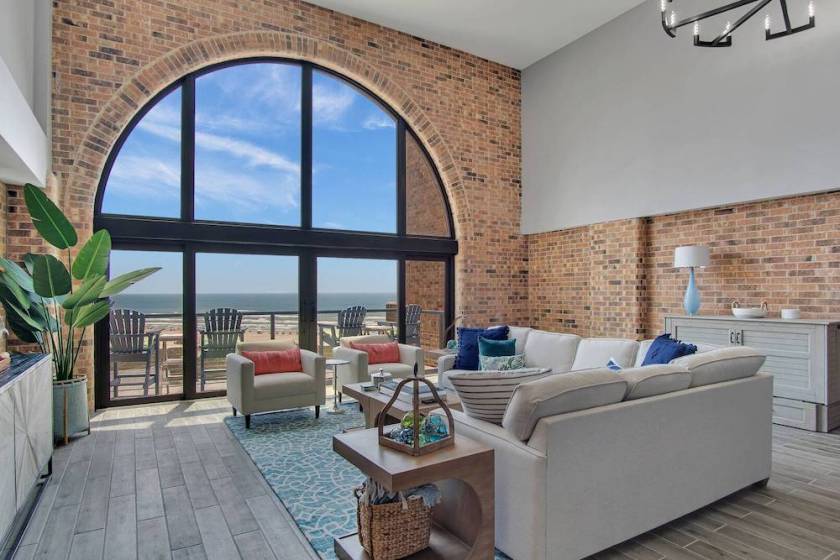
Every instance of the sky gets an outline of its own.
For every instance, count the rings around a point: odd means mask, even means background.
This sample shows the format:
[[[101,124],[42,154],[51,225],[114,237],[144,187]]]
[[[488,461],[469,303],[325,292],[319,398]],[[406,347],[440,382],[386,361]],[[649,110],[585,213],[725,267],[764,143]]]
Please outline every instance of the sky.
[[[261,62],[231,66],[196,78],[195,214],[197,219],[300,226],[301,70],[297,65]],[[383,108],[344,81],[317,70],[313,73],[313,227],[394,233],[396,229],[396,129],[394,119]],[[178,218],[180,210],[180,150],[181,88],[166,95],[145,115],[126,140],[112,167],[103,202],[102,213]],[[209,294],[241,290],[256,293],[297,291],[297,258],[257,257],[247,262],[247,283],[241,274],[248,256],[205,256],[212,265],[212,278],[201,284]],[[395,290],[395,263],[344,258],[341,262],[320,262],[319,289],[331,292],[387,292]],[[181,256],[147,252],[112,256],[112,270],[167,264],[165,270],[132,289],[147,293],[178,293],[181,285]],[[196,261],[200,275],[201,259]]]

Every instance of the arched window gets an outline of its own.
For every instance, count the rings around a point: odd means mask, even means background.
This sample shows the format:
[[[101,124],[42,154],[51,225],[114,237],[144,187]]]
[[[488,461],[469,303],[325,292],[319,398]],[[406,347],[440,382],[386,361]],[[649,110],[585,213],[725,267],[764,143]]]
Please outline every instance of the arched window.
[[[262,57],[219,64],[184,77],[156,96],[133,118],[108,157],[96,198],[94,228],[107,228],[113,237],[112,275],[136,262],[165,266],[157,280],[133,287],[115,302],[115,307],[143,312],[159,346],[148,368],[117,364],[108,324],[99,327],[97,338],[97,402],[100,407],[117,402],[220,394],[218,359],[208,345],[205,324],[210,309],[235,309],[241,316],[245,338],[287,338],[303,347],[327,353],[341,331],[329,328],[344,308],[358,306],[367,309],[364,331],[381,333],[430,348],[444,345],[452,319],[454,254],[458,253],[451,214],[439,175],[423,145],[398,114],[360,85],[311,63]]]

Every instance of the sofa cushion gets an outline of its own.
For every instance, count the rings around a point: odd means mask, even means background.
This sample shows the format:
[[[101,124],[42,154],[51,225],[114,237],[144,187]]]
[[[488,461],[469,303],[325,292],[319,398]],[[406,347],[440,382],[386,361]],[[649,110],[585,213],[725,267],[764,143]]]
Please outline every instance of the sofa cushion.
[[[759,371],[765,360],[765,355],[749,347],[725,347],[698,354],[687,356],[675,360],[671,363],[685,368],[691,373],[692,378],[690,387],[695,387],[739,379],[753,376]]]
[[[571,367],[571,371],[606,367],[611,358],[618,364],[621,368],[632,367],[638,350],[639,343],[633,340],[600,338],[583,338],[578,345],[574,361]]]
[[[648,350],[654,339],[648,339],[639,342],[639,346],[633,367],[641,367]],[[718,346],[699,343],[692,343],[697,347],[697,351],[695,354],[706,352],[719,348]]]
[[[514,392],[501,425],[520,440],[525,441],[529,439],[537,423],[541,418],[621,402],[627,393],[628,383],[622,375],[605,368],[554,375],[519,385]]]
[[[359,335],[357,336],[352,336],[342,337],[340,341],[340,346],[347,348],[352,348],[352,344],[379,344],[393,341],[388,335]]]
[[[368,355],[368,365],[378,364],[393,363],[400,361],[400,355],[399,342],[393,341],[378,343],[361,343],[353,341],[349,344],[352,349],[364,352]]]
[[[294,372],[292,373],[273,373],[256,376],[254,378],[254,395],[256,400],[263,400],[280,398],[317,393],[316,381],[313,377],[302,372]]]
[[[496,424],[501,424],[512,394],[520,384],[541,378],[549,374],[550,370],[543,368],[531,368],[501,372],[497,371],[449,373],[448,379],[457,393],[464,411],[468,416]]]
[[[527,367],[543,367],[550,368],[555,374],[569,371],[575,358],[576,349],[581,339],[578,335],[557,333],[537,330],[531,330],[525,342],[524,350]]]
[[[385,372],[389,373],[396,378],[408,378],[413,376],[413,364],[393,363],[378,363],[380,364],[368,365],[368,374],[376,373],[381,369]]]
[[[502,340],[494,340],[479,336],[478,340],[479,350],[479,356],[495,357],[506,356],[511,356],[515,354],[515,340],[508,339]]]
[[[479,371],[508,371],[526,368],[525,358],[525,354],[518,354],[507,356],[487,356],[481,355],[479,358],[480,364]]]
[[[516,340],[515,354],[523,354],[525,351],[525,346],[529,335],[532,330],[530,327],[525,327],[509,326],[509,338]]]
[[[457,330],[458,346],[458,350],[455,363],[455,367],[459,369],[472,370],[478,370],[479,366],[479,357],[478,338],[483,337],[490,340],[507,340],[509,330],[507,326],[498,326],[489,328],[479,328],[459,327]]]
[[[642,366],[657,364],[666,364],[677,358],[689,355],[696,353],[697,349],[695,345],[688,343],[684,343],[671,337],[670,333],[666,333],[659,336],[654,339],[647,352],[642,363]]]
[[[664,365],[653,365],[644,367],[623,369],[620,374],[628,382],[629,390],[625,400],[633,400],[687,389],[691,383],[691,373],[686,369],[678,365],[668,364]]]
[[[286,350],[254,351],[241,351],[241,355],[250,360],[254,363],[254,375],[260,375],[275,373],[299,372],[303,370],[301,359],[300,348],[291,348]]]

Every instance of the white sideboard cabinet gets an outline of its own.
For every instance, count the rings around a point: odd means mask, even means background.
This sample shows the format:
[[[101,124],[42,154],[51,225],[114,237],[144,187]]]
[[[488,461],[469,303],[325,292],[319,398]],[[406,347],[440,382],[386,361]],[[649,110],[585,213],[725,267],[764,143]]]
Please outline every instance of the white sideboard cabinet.
[[[32,355],[28,356],[14,356],[11,367],[0,375],[0,538],[2,542],[0,557],[6,557],[22,524],[38,493],[38,485],[44,473],[49,470],[53,453],[52,370],[51,361],[48,355]]]
[[[729,316],[688,316],[670,315],[665,318],[665,330],[682,341],[723,346],[741,345],[752,347],[768,355],[761,371],[774,376],[773,422],[814,431],[826,432],[840,426],[840,321],[818,320],[784,320],[776,318],[756,319],[739,319]]]

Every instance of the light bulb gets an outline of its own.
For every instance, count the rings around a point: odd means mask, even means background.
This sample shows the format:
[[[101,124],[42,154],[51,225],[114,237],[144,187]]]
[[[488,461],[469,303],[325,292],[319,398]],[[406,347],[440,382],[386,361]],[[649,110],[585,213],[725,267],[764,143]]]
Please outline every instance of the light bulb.
[[[676,13],[675,11],[671,11],[670,16],[670,25],[673,26],[676,24]]]
[[[695,36],[699,36],[700,32],[700,26],[699,22],[695,22],[694,27],[694,34]]]
[[[770,31],[771,27],[771,19],[769,14],[768,13],[765,17],[764,22],[764,26],[766,31]]]
[[[808,9],[809,17],[813,18],[814,16],[815,18],[815,4],[813,0],[809,1]]]

